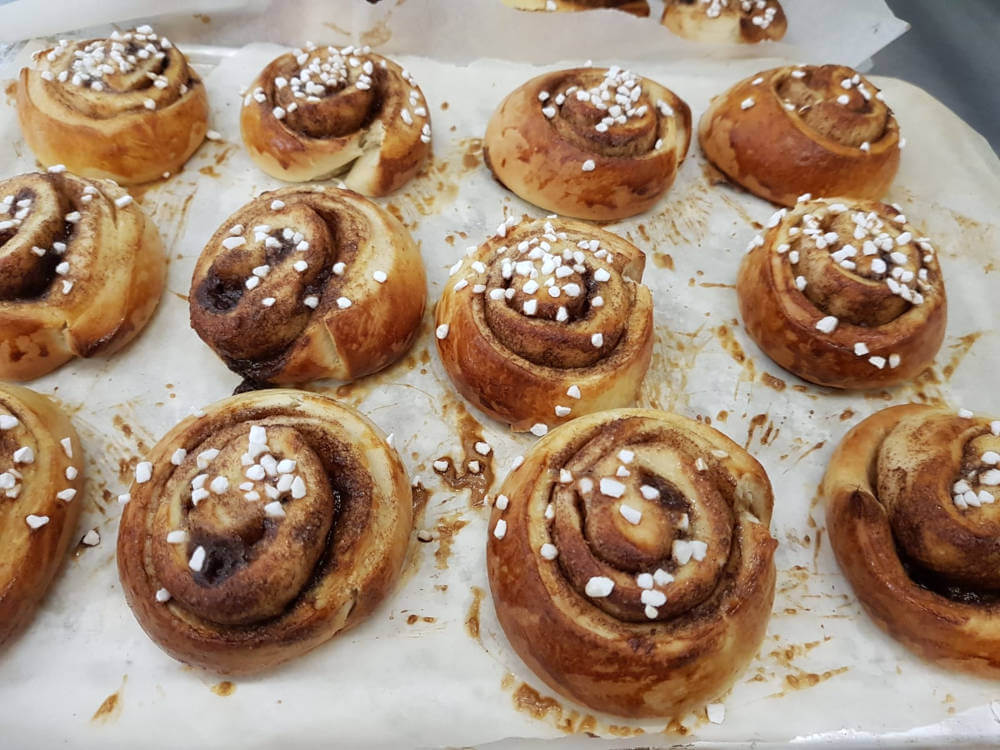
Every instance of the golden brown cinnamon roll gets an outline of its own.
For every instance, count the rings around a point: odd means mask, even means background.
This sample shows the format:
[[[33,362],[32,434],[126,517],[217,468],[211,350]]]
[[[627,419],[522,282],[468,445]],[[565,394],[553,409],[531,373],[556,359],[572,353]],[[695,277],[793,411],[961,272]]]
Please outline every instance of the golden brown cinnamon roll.
[[[774,595],[773,539],[769,531],[773,499],[770,484],[762,467],[749,454],[711,426],[659,411],[629,409],[584,416],[558,428],[534,446],[521,466],[509,475],[494,503],[487,549],[488,574],[499,620],[512,646],[533,671],[555,690],[598,711],[638,717],[678,715],[723,693],[752,659],[764,636]]]
[[[879,627],[924,658],[948,668],[1000,677],[1000,558],[996,541],[1000,532],[1000,421],[977,417],[963,409],[957,413],[915,404],[887,408],[860,422],[844,438],[831,459],[821,490],[826,502],[827,528],[837,560],[862,604]]]
[[[667,0],[660,22],[679,36],[698,41],[722,43],[754,43],[780,40],[786,34],[787,20],[779,0]]]
[[[29,621],[60,567],[74,534],[82,506],[83,470],[84,462],[80,442],[69,419],[46,397],[22,387],[0,383],[0,550],[0,646]]]
[[[689,106],[664,86],[615,66],[609,69],[581,68],[551,72],[534,78],[505,97],[488,124],[484,144],[484,159],[499,181],[524,200],[562,215],[588,219],[613,220],[638,214],[648,209],[670,188],[690,142],[691,118]]]
[[[895,208],[875,201],[804,200],[789,211],[783,208],[772,216],[764,236],[755,238],[741,265],[737,285],[740,312],[748,333],[773,361],[806,380],[823,385],[842,388],[874,388],[912,379],[932,362],[944,338],[947,318],[945,287],[933,245]]]
[[[392,215],[352,191],[318,188],[286,188],[262,194],[229,217],[210,239],[196,265],[189,297],[191,323],[196,332],[235,372],[252,381],[291,384],[325,377],[352,380],[386,367],[404,354],[416,335],[426,301],[425,275],[420,253],[408,232]]]
[[[778,204],[793,206],[797,196],[806,193],[821,197],[843,196],[860,199],[878,199],[884,195],[897,172],[902,144],[898,125],[878,88],[852,69],[841,65],[799,66],[776,68],[750,77],[713,99],[699,122],[699,140],[707,158],[732,180],[754,194]]]
[[[306,652],[367,617],[393,587],[404,559],[412,521],[412,495],[403,464],[375,426],[356,412],[329,399],[302,391],[263,390],[226,399],[206,408],[204,416],[188,418],[171,430],[138,466],[117,539],[119,573],[128,603],[143,629],[166,652],[182,661],[229,673],[256,672]]]
[[[288,181],[298,182],[340,176],[349,188],[370,196],[382,196],[398,188],[414,176],[431,151],[431,126],[426,101],[412,76],[393,61],[372,53],[369,47],[317,47],[312,44],[276,58],[258,75],[244,99],[240,122],[243,140],[257,166],[272,176]]]
[[[644,17],[648,16],[650,12],[647,0],[502,0],[505,5],[521,10],[536,11],[580,11],[601,8],[613,8]]]
[[[122,33],[112,31],[111,38],[80,41],[61,40],[56,47],[39,52],[35,68],[22,68],[17,87],[17,105],[23,136],[42,165],[64,164],[70,171],[87,177],[110,178],[125,184],[148,182],[178,171],[204,139],[207,129],[208,106],[204,85],[183,54],[167,38],[156,35],[149,26]]]
[[[549,427],[590,412],[633,404],[651,359],[653,314],[650,292],[641,282],[646,256],[623,238],[581,222],[552,218],[545,220],[519,220],[511,216],[482,246],[472,247],[454,268],[436,309],[436,338],[440,357],[457,390],[483,411],[519,429],[544,434]]]
[[[47,173],[29,173],[0,182],[0,378],[22,380],[37,378],[74,358],[113,354],[137,335],[153,314],[165,284],[166,262],[162,242],[155,226],[126,192],[111,181],[81,179],[56,166]]]

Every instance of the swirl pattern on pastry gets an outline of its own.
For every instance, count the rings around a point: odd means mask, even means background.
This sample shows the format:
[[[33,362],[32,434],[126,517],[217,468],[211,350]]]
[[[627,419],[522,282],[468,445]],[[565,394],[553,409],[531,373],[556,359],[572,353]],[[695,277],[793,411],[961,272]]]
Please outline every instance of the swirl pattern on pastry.
[[[113,354],[137,335],[153,314],[165,284],[166,262],[162,242],[155,226],[126,192],[111,181],[82,179],[55,167],[47,173],[29,173],[0,182],[0,378],[26,380],[38,377],[74,358]]]
[[[648,209],[671,187],[690,142],[691,116],[689,107],[671,91],[657,83],[615,66],[609,69],[579,68],[543,74],[522,85],[505,98],[488,123],[484,144],[484,159],[498,180],[525,201],[562,215],[585,219],[614,220],[638,214]]]
[[[827,528],[836,557],[862,605],[880,628],[921,656],[947,668],[1000,677],[1000,509],[1000,420],[982,419],[963,409],[957,413],[920,405],[888,407],[861,422],[848,433],[833,454],[820,490],[826,501]]]
[[[667,0],[660,22],[679,36],[697,41],[721,43],[754,43],[780,40],[786,34],[787,20],[779,0]]]
[[[912,379],[931,363],[942,342],[947,318],[945,287],[933,244],[908,223],[905,215],[892,206],[872,201],[810,200],[806,197],[791,210],[781,209],[768,221],[766,235],[756,237],[741,265],[737,285],[740,312],[748,333],[774,362],[806,380],[823,385],[844,388],[868,388],[885,386]]]
[[[778,204],[792,206],[800,194],[809,193],[818,196],[843,196],[860,199],[879,199],[885,194],[897,171],[903,143],[895,117],[884,102],[882,92],[853,69],[838,65],[810,66],[798,65],[771,69],[746,79],[712,100],[699,123],[699,140],[707,158],[732,180],[754,194]]]
[[[521,10],[536,11],[582,11],[603,8],[611,8],[627,12],[638,16],[645,17],[649,15],[650,9],[647,0],[503,0],[505,5]]]
[[[633,404],[651,358],[653,318],[652,297],[641,281],[646,256],[625,239],[581,222],[553,218],[542,220],[510,217],[480,247],[471,247],[454,268],[436,309],[436,337],[440,357],[457,390],[477,407],[517,429],[544,435],[549,427],[585,413]]]
[[[0,388],[0,543],[4,552],[0,564],[0,646],[6,642],[29,621],[60,567],[75,532],[82,505],[80,497],[84,484],[82,448],[70,421],[47,397],[22,387],[3,384]]]
[[[392,588],[402,566],[412,523],[412,496],[405,468],[378,430],[363,416],[329,399],[299,391],[276,389],[230,397],[206,409],[204,416],[186,419],[169,432],[138,467],[121,523],[118,544],[118,567],[126,598],[141,626],[161,648],[182,661],[229,673],[256,672],[306,652],[367,617]]]
[[[113,32],[110,38],[73,42],[62,39],[56,47],[38,52],[35,69],[22,68],[17,89],[17,102],[22,134],[42,165],[64,164],[73,172],[87,177],[110,178],[127,185],[160,179],[166,173],[177,173],[203,140],[207,131],[208,106],[204,85],[183,54],[167,38],[156,35],[149,26],[122,33]]]
[[[495,500],[487,549],[488,574],[499,620],[512,646],[533,671],[552,688],[592,708],[626,716],[670,716],[702,704],[723,692],[746,666],[763,640],[774,594],[773,540],[769,531],[773,497],[764,469],[745,451],[715,429],[683,417],[650,410],[626,409],[585,416],[562,426],[537,443],[516,470],[509,475]]]
[[[372,53],[369,47],[318,47],[311,45],[277,57],[258,75],[244,99],[240,122],[242,137],[254,162],[269,175],[288,181],[298,182],[340,176],[348,187],[368,196],[384,196],[413,178],[431,151],[431,121],[423,94],[410,73],[391,60]]]
[[[288,384],[326,377],[350,381],[384,368],[403,355],[415,337],[426,301],[425,273],[419,251],[406,229],[392,216],[367,199],[349,190],[318,188],[287,188],[262,194],[227,219],[208,242],[195,267],[189,299],[192,327],[233,371],[252,381]]]

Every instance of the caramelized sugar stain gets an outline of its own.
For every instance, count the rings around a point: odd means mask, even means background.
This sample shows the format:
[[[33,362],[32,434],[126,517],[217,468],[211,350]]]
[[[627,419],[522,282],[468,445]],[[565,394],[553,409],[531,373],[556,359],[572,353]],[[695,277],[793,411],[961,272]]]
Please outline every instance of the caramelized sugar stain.
[[[646,222],[645,232],[653,249],[658,249],[665,244],[664,249],[672,249],[679,245],[690,245],[701,246],[703,238],[707,236],[708,225],[713,209],[713,202],[707,186],[701,183],[695,183],[679,194],[669,193],[667,202],[660,211],[649,216]]]
[[[435,526],[436,538],[439,546],[435,552],[436,566],[440,570],[447,569],[454,537],[469,523],[461,517],[461,511],[456,511],[439,518]]]
[[[719,288],[736,289],[735,284],[716,282],[698,282],[697,286],[704,288]]]
[[[774,376],[764,371],[761,375],[760,382],[773,389],[780,392],[785,390],[787,386],[786,382],[780,378]]]
[[[466,630],[471,637],[477,640],[480,638],[480,608],[485,592],[480,588],[472,585],[471,590],[473,595],[473,599],[470,605],[466,616],[465,623]]]
[[[433,469],[451,489],[458,491],[469,489],[470,507],[484,507],[486,495],[492,486],[494,478],[493,460],[494,454],[491,447],[489,454],[484,456],[474,449],[477,443],[484,442],[482,425],[472,416],[461,402],[447,403],[443,406],[445,418],[454,409],[463,453],[459,464],[450,456],[441,456],[435,460],[447,463],[445,470]]]
[[[650,368],[642,383],[637,405],[676,412],[681,410],[688,405],[687,383],[688,372],[692,370],[695,360],[708,341],[708,333],[703,325],[691,332],[674,331],[664,326],[656,326],[654,332],[654,343]]]
[[[207,165],[200,168],[198,172],[203,175],[215,178],[219,178],[221,176],[215,169],[213,165]]]
[[[748,213],[744,207],[724,191],[718,191],[716,194],[736,213],[737,213],[742,221],[754,229],[760,229],[762,225]],[[739,191],[744,191],[740,187]]]
[[[225,680],[214,685],[209,689],[216,695],[222,697],[227,697],[233,694],[236,689],[236,685],[232,681]]]
[[[190,301],[188,295],[177,292],[171,291],[174,296],[181,300],[186,304]]]
[[[805,458],[814,452],[820,449],[824,446],[826,441],[820,441],[814,444],[804,452],[793,462],[792,466],[796,466]]]
[[[675,269],[674,261],[671,255],[667,253],[653,253],[653,261],[656,266],[672,271],[676,270]]]
[[[855,411],[850,408],[845,408],[839,416],[840,421],[846,421],[852,419],[855,415]]]
[[[594,732],[597,728],[597,721],[591,714],[582,715],[575,710],[567,710],[557,701],[550,697],[542,695],[533,688],[525,683],[521,683],[513,692],[512,699],[515,709],[529,715],[538,720],[545,720],[559,730],[567,734],[585,733]]]
[[[941,372],[945,379],[950,379],[954,374],[960,364],[969,353],[972,347],[987,331],[976,331],[960,337],[953,343],[947,346],[950,352],[948,360],[942,368]]]
[[[436,622],[437,618],[429,616],[422,616],[415,614],[409,614],[406,621],[407,625],[413,625],[419,622],[429,623],[432,624]]]
[[[763,428],[759,438],[759,442],[761,446],[766,446],[774,442],[780,432],[780,430],[769,417],[768,413],[762,413],[753,416],[750,420],[747,438],[744,446],[747,450],[754,439],[758,429]]]
[[[125,685],[127,681],[127,675],[123,675],[122,679],[122,683],[118,690],[105,698],[91,718],[92,723],[106,724],[111,723],[118,719],[123,709],[123,703],[122,699]]]
[[[399,196],[401,204],[393,214],[409,228],[417,226],[416,215],[428,216],[438,214],[458,197],[459,184],[465,176],[478,169],[482,162],[482,138],[465,138],[455,141],[441,158],[434,157],[428,160],[407,187],[406,192]],[[411,219],[409,224],[402,218],[409,215]]]
[[[4,92],[6,96],[6,102],[8,106],[16,106],[17,79],[10,79],[6,84],[4,88]]]
[[[682,723],[682,722],[675,718],[670,720],[666,726],[662,731],[663,734],[681,736],[685,736],[689,734],[691,730]]]

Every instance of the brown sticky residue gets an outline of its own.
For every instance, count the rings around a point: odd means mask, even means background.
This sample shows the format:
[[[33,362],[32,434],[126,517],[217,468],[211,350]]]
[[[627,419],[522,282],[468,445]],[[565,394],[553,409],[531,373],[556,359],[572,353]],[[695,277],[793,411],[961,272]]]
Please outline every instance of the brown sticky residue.
[[[421,616],[417,614],[409,614],[406,621],[408,625],[412,625],[418,622],[422,622],[432,624],[437,621],[437,617],[427,616]]]
[[[419,480],[411,486],[414,524],[415,528],[423,525],[423,518],[431,493]]]
[[[122,683],[118,690],[105,698],[93,715],[91,721],[96,723],[105,724],[113,722],[120,716],[123,709],[122,697],[127,679],[127,675],[123,675],[122,679]]]
[[[645,223],[653,250],[670,249],[686,245],[696,245],[700,247],[704,239],[708,234],[708,224],[713,212],[713,199],[711,190],[703,184],[691,183],[680,193],[669,192],[667,201],[660,211],[647,215]]]
[[[728,419],[729,413],[725,410],[720,410],[717,414],[715,418],[716,422],[724,422]]]
[[[847,421],[855,416],[855,411],[850,408],[845,408],[839,416],[840,421]]]
[[[731,328],[727,325],[720,325],[713,330],[715,334],[722,346],[736,362],[742,364],[747,361],[747,357],[742,347],[733,334]]]
[[[638,736],[644,734],[646,731],[639,727],[633,727],[625,725],[621,725],[609,724],[606,728],[606,733],[619,737],[629,737]]]
[[[444,410],[445,417],[454,409],[463,453],[461,458],[457,463],[451,456],[442,456],[435,460],[446,463],[446,469],[440,470],[435,466],[434,470],[451,489],[458,491],[468,489],[470,494],[470,507],[482,507],[485,503],[485,498],[493,483],[494,477],[493,461],[494,455],[492,450],[486,455],[479,454],[475,447],[477,443],[484,442],[482,425],[471,415],[462,402],[445,403]]]
[[[211,18],[206,14],[200,13],[196,13],[192,15],[196,19],[200,21],[204,24],[208,24],[211,22]]]
[[[408,625],[412,625],[419,621],[419,615],[415,614],[410,614],[406,621]]]
[[[484,590],[474,585],[471,589],[473,595],[473,599],[468,610],[465,621],[466,630],[472,638],[478,640],[480,636],[480,609],[484,594]]]
[[[6,96],[6,101],[9,106],[14,106],[16,101],[17,81],[16,79],[12,79],[5,85],[4,92]]]
[[[448,564],[455,535],[469,523],[461,517],[461,511],[457,511],[439,518],[435,526],[436,538],[439,546],[435,552],[436,565],[438,569],[446,569]]]
[[[501,687],[503,690],[507,690],[511,688],[514,684],[516,680],[515,676],[511,673],[507,671],[501,681]]]
[[[171,294],[172,294],[185,303],[188,303],[189,299],[188,295],[177,292],[172,291]]]
[[[698,282],[698,286],[705,288],[721,288],[736,289],[735,284],[718,282]]]
[[[975,342],[987,332],[983,331],[977,331],[959,337],[955,343],[949,345],[949,358],[946,364],[942,368],[942,373],[945,379],[950,379],[958,367],[970,351]]]
[[[813,445],[801,454],[795,461],[792,465],[794,466],[799,464],[802,460],[814,452],[820,449],[825,445],[825,441],[819,441]]]
[[[677,719],[671,719],[662,732],[664,734],[681,736],[685,736],[690,733],[690,729],[687,727]]]
[[[764,428],[759,439],[760,445],[765,446],[773,442],[777,437],[780,431],[769,418],[765,412],[752,417],[748,429],[748,436],[744,447],[748,448],[753,440],[758,429]]]
[[[818,559],[822,545],[822,542],[824,529],[817,529],[815,536],[815,542],[813,550],[813,569],[814,573],[818,573]]]
[[[201,167],[198,171],[200,174],[215,178],[217,178],[221,176],[215,169],[213,165],[208,165]]]
[[[786,389],[787,385],[785,381],[768,373],[765,372],[761,374],[761,382],[765,385],[777,391],[783,391]]]
[[[440,107],[443,111],[448,109],[450,105],[449,106],[449,102],[443,100],[440,106]]]
[[[577,711],[564,709],[560,703],[551,697],[544,696],[527,684],[522,683],[513,691],[512,700],[515,708],[539,720],[545,720],[559,730],[567,734],[592,733],[598,729],[596,718],[589,714],[580,715]],[[501,684],[506,690],[514,683],[513,676],[508,674]]]
[[[813,687],[833,677],[848,671],[848,666],[843,666],[832,670],[828,670],[821,673],[811,673],[803,672],[784,675],[787,688],[780,693],[769,697],[777,697],[787,695],[790,690],[801,690]]]
[[[404,202],[403,213],[426,216],[437,215],[457,198],[461,180],[467,175],[478,169],[482,162],[482,138],[465,138],[454,141],[450,149],[440,158],[435,157],[427,160],[421,169],[407,187],[406,193],[399,195],[399,201]],[[415,219],[408,228],[413,228],[417,223]]]
[[[669,253],[654,253],[653,258],[654,264],[659,267],[672,271],[676,270],[675,269],[674,261],[672,257]]]
[[[235,692],[236,686],[233,682],[226,680],[216,684],[211,687],[211,691],[216,695],[222,697],[227,697],[231,695]]]

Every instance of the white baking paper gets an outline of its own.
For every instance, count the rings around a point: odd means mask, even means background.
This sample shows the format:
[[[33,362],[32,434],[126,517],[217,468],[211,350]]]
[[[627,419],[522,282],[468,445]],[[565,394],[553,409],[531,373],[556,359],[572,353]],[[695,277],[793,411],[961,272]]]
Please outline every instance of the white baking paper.
[[[227,215],[262,190],[279,185],[254,167],[241,148],[238,132],[239,91],[280,49],[256,44],[225,60],[206,77],[213,122],[223,140],[204,144],[181,174],[138,195],[159,226],[170,252],[168,289],[151,324],[131,346],[110,360],[75,361],[32,385],[58,398],[72,416],[87,449],[85,511],[77,536],[98,528],[101,545],[73,553],[29,629],[0,655],[0,721],[4,746],[155,747],[337,747],[370,748],[482,746],[657,747],[697,741],[823,744],[831,739],[892,744],[1000,739],[1000,684],[946,672],[923,662],[876,628],[862,612],[831,555],[815,490],[835,444],[854,422],[889,404],[923,399],[1000,415],[1000,394],[993,386],[1000,363],[996,305],[1000,259],[1000,163],[978,135],[921,90],[900,81],[878,78],[909,142],[891,196],[939,247],[950,301],[948,336],[932,371],[922,382],[877,394],[839,393],[804,384],[768,361],[739,328],[733,283],[744,248],[773,208],[732,187],[711,186],[696,144],[666,198],[644,216],[609,225],[648,253],[645,281],[653,291],[657,339],[640,403],[706,419],[756,454],[775,484],[778,593],[762,652],[727,695],[725,723],[709,725],[703,712],[674,721],[633,722],[592,713],[553,694],[526,669],[507,645],[494,616],[485,573],[486,510],[443,485],[430,464],[443,455],[460,461],[460,404],[434,352],[430,309],[411,355],[388,370],[354,386],[316,385],[358,408],[394,437],[406,466],[432,493],[419,525],[435,538],[426,544],[414,540],[402,585],[364,624],[277,670],[219,687],[224,678],[171,660],[144,635],[124,602],[113,559],[119,509],[113,497],[126,488],[130,464],[191,409],[228,395],[239,381],[190,330],[185,297],[201,246]],[[481,61],[463,67],[419,57],[404,57],[428,99],[434,127],[434,162],[415,182],[379,203],[400,215],[418,240],[428,269],[430,302],[438,298],[450,266],[467,245],[478,243],[509,214],[543,215],[497,185],[478,157],[478,140],[493,109],[507,92],[542,70],[524,63]],[[637,63],[632,68],[673,88],[700,116],[710,96],[775,61]],[[534,443],[471,409],[494,453],[494,495],[511,459]],[[3,175],[33,168],[9,101],[0,111],[0,139],[9,145]],[[534,691],[553,702],[546,716],[537,719],[514,702]],[[478,592],[486,592],[478,610],[479,638],[470,636],[470,612]],[[781,392],[763,382],[765,373],[788,384]],[[566,735],[582,728],[607,740]],[[446,557],[447,529],[459,527]]]

